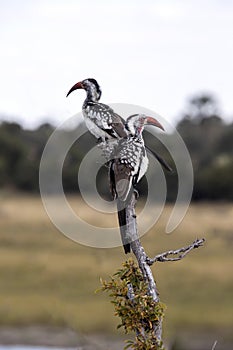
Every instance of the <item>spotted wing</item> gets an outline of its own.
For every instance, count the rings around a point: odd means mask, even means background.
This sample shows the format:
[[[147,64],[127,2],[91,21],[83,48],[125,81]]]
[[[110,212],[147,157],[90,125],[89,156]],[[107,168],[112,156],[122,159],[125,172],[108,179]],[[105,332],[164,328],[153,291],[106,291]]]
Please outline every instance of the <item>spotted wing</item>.
[[[128,164],[122,163],[120,159],[115,159],[114,164],[114,168],[115,188],[117,196],[121,201],[125,201],[127,198],[129,193],[132,186],[132,171],[133,171],[132,167]]]
[[[114,162],[114,172],[117,196],[123,200],[126,200],[132,187],[137,181],[135,183],[135,178],[136,178],[140,168],[142,154],[142,150],[143,146],[141,144],[137,139],[131,138],[122,139],[118,142],[118,146],[114,155],[115,159]]]
[[[102,130],[108,134],[110,136],[114,138],[119,138],[126,137],[127,135],[124,124],[124,120],[117,114],[116,114],[112,108],[107,105],[100,103],[96,103],[90,102],[87,107],[88,113],[89,118]]]

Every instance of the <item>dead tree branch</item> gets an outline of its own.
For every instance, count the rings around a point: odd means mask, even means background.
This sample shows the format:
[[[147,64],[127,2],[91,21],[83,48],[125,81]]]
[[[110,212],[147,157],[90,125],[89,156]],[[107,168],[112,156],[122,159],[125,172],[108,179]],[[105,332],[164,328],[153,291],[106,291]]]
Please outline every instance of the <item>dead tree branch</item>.
[[[130,244],[132,251],[136,258],[144,279],[148,286],[148,295],[152,296],[153,300],[157,303],[160,301],[156,283],[153,276],[150,266],[155,262],[176,261],[180,260],[185,257],[188,253],[194,249],[202,246],[205,240],[206,239],[198,239],[188,246],[175,250],[171,250],[155,256],[154,258],[149,258],[146,253],[140,241],[137,228],[136,215],[135,211],[136,199],[137,198],[136,193],[133,193],[129,202],[126,208],[127,235],[130,239]],[[153,324],[153,332],[159,343],[162,339],[162,318]],[[132,288],[132,286],[128,286],[128,294],[129,298],[134,299],[134,294]]]
[[[157,262],[177,261],[183,259],[189,252],[196,248],[202,247],[205,241],[205,240],[203,237],[202,239],[198,239],[193,242],[193,243],[186,247],[183,247],[179,249],[175,250],[171,250],[157,255],[153,258],[152,259],[148,257],[147,258],[147,262],[150,266],[151,265],[156,262]]]
[[[141,244],[139,237],[137,228],[135,208],[136,202],[136,197],[135,193],[133,193],[130,201],[126,208],[126,212],[127,218],[126,220],[127,224],[127,231],[131,239],[131,248],[138,262],[139,267],[143,275],[144,279],[148,284],[148,292],[152,297],[155,302],[159,302],[159,297],[155,281],[154,280],[152,272],[148,263],[147,262],[147,256],[144,249]],[[159,342],[162,338],[162,320],[159,321],[161,322],[157,322],[153,325],[154,333]],[[130,294],[132,295],[132,290]]]

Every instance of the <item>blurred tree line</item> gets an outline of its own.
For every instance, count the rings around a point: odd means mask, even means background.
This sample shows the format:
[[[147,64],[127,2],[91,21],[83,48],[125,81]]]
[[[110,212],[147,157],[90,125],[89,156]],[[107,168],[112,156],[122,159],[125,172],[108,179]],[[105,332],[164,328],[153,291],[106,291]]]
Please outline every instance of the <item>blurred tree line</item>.
[[[193,200],[233,200],[233,183],[232,179],[233,169],[233,123],[226,125],[219,112],[215,99],[209,95],[201,95],[190,99],[187,111],[181,118],[177,125],[177,129],[184,141],[190,153],[194,171],[194,181]],[[3,121],[0,125],[0,188],[32,192],[39,192],[39,183],[38,179],[40,160],[46,142],[54,130],[53,126],[49,124],[43,124],[35,130],[25,130],[19,124]],[[77,181],[78,168],[85,154],[96,144],[96,139],[87,131],[81,138],[74,143],[67,154],[63,169],[63,182],[64,190],[68,192],[79,192]],[[171,166],[175,167],[165,147],[149,133],[145,133],[146,143],[158,153],[164,157]],[[174,170],[173,174],[166,173],[168,191],[167,200],[175,200],[177,192],[177,178]],[[108,196],[107,177],[107,168],[101,167],[97,177],[97,187],[103,196]],[[173,134],[166,134],[170,144],[172,145]],[[146,192],[146,179],[140,185]],[[74,131],[63,130],[67,137]],[[85,128],[82,124],[78,128]]]

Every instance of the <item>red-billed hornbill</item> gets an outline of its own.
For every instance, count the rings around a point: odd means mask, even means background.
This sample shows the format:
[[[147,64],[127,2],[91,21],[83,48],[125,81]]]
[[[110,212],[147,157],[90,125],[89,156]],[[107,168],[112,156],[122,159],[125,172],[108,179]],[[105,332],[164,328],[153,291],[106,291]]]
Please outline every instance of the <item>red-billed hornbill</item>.
[[[71,88],[67,94],[67,96],[72,92],[77,89],[83,89],[86,91],[87,95],[82,108],[83,113],[86,125],[89,130],[98,140],[102,140],[103,143],[102,148],[107,159],[110,157],[113,151],[116,144],[114,140],[127,137],[129,130],[126,130],[125,125],[125,121],[122,117],[115,113],[113,109],[107,105],[99,102],[102,93],[99,85],[95,79],[91,78],[83,80],[77,83]],[[152,151],[147,145],[146,148],[153,156],[157,158],[160,163],[169,171],[171,171],[171,169],[164,159],[159,156],[156,152]],[[106,140],[110,140],[114,142],[110,144],[105,143]]]
[[[95,79],[90,78],[84,80],[77,83],[71,88],[67,94],[67,96],[72,92],[77,89],[83,89],[86,91],[87,95],[82,108],[83,113],[86,125],[89,130],[97,139],[101,139],[103,142],[110,139],[116,139],[128,136],[127,135],[124,124],[124,120],[120,116],[114,112],[114,110],[107,105],[99,102],[102,93],[99,85]]]
[[[146,172],[148,167],[148,160],[143,138],[142,133],[145,125],[152,125],[164,130],[163,126],[155,119],[141,114],[136,114],[127,118],[125,125],[128,132],[127,138],[120,139],[115,150],[114,158],[110,164],[110,185],[113,198],[117,199],[117,203],[118,217],[122,241],[125,253],[129,253],[131,249],[130,246],[130,238],[127,231],[126,212],[125,208],[130,197],[135,188],[136,184],[139,182]]]

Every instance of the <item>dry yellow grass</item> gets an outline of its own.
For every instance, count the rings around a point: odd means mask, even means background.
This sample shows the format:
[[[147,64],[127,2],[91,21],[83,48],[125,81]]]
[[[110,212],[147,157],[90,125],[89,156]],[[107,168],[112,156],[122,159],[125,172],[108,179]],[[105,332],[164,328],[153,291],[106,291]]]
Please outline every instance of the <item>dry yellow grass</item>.
[[[88,332],[104,331],[114,332],[118,320],[113,317],[113,309],[109,302],[107,295],[93,293],[99,286],[99,277],[105,278],[116,271],[126,258],[121,247],[112,249],[94,249],[76,244],[59,233],[49,220],[44,210],[39,197],[5,196],[1,198],[0,213],[0,274],[1,278],[0,293],[0,325],[25,325],[38,324],[68,326],[78,330]],[[170,236],[164,233],[167,218],[172,206],[167,206],[157,224],[141,239],[150,256],[167,250],[178,248],[204,236],[207,240],[205,247],[193,252],[180,262],[158,264],[152,268],[159,287],[161,299],[168,306],[165,322],[165,332],[170,335],[180,331],[193,329],[214,331],[231,334],[233,319],[232,299],[233,291],[232,262],[232,246],[233,240],[232,229],[233,205],[224,203],[216,204],[192,204],[181,225]],[[103,217],[98,216],[92,211],[88,211],[76,197],[70,197],[69,201],[82,217],[95,224],[103,224]],[[104,218],[104,225],[108,226],[116,219],[109,215]]]

